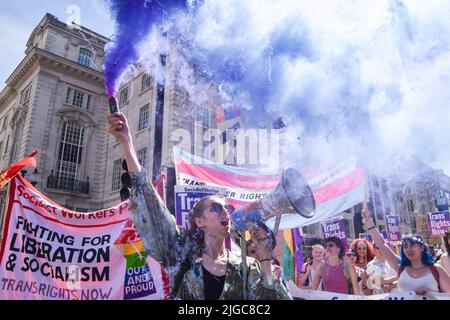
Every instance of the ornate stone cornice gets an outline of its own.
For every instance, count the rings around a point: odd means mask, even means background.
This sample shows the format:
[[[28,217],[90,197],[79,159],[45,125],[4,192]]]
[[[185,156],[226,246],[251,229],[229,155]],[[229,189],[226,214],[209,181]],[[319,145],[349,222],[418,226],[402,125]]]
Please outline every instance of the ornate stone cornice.
[[[0,94],[0,107],[8,102],[16,93],[17,89],[27,76],[40,65],[52,67],[64,72],[73,73],[79,76],[98,83],[99,85],[103,86],[103,73],[82,65],[74,61],[66,59],[62,57],[44,50],[34,47],[21,62],[6,81],[7,85]]]

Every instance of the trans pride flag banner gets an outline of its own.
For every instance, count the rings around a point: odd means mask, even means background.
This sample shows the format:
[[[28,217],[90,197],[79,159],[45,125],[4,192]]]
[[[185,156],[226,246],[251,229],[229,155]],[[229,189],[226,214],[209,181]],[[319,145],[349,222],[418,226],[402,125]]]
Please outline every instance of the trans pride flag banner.
[[[274,189],[280,181],[281,173],[264,174],[254,169],[218,164],[188,153],[178,148],[174,148],[174,159],[178,184],[185,185],[194,185],[203,184],[214,186],[224,187],[229,203],[237,208],[263,198],[268,193]],[[316,213],[314,217],[308,219],[298,215],[288,215],[288,219],[284,219],[280,226],[280,230],[300,227],[327,220],[339,214],[364,200],[364,185],[366,176],[364,170],[357,167],[356,158],[347,158],[334,163],[326,167],[304,170],[297,168],[312,188],[316,204]]]
[[[3,240],[0,253],[0,300],[119,300],[142,299],[159,300],[168,296],[168,278],[160,264],[146,254],[140,236],[130,218],[129,202],[125,201],[113,207],[87,213],[75,212],[60,206],[47,198],[20,176],[16,176],[10,183],[8,206],[4,225]]]

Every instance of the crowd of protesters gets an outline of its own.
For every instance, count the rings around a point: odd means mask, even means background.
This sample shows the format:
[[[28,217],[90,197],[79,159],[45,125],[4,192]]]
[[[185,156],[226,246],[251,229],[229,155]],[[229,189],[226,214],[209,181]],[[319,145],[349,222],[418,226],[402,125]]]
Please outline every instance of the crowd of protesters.
[[[372,242],[365,238],[353,239],[346,253],[342,241],[336,237],[329,237],[324,240],[324,247],[319,244],[313,245],[311,257],[302,265],[299,287],[330,292],[361,295],[375,295],[384,293],[413,291],[420,295],[432,292],[450,293],[450,229],[442,239],[445,254],[440,245],[428,245],[420,235],[412,234],[403,236],[398,252],[392,243],[385,241],[373,222],[367,210],[363,210],[364,221],[373,240]]]
[[[242,260],[225,247],[224,240],[231,234],[230,213],[224,196],[214,195],[203,198],[195,206],[189,217],[190,230],[181,230],[177,227],[174,219],[154,189],[145,171],[139,164],[126,117],[121,113],[116,113],[108,117],[108,131],[121,142],[131,178],[131,214],[142,238],[146,251],[164,267],[168,275],[173,299],[293,299],[285,286],[281,264],[275,262],[269,249],[264,245],[268,238],[263,232],[257,232],[253,240],[244,248],[251,260],[246,269],[242,269]],[[418,294],[425,294],[429,292],[439,292],[450,293],[450,283],[449,232],[443,239],[446,253],[439,252],[439,248],[431,247],[418,235],[403,236],[400,249],[396,252],[384,239],[374,223],[368,210],[364,207],[362,211],[363,220],[373,240],[373,243],[364,238],[353,239],[347,251],[339,237],[327,237],[322,245],[318,244],[312,247],[312,256],[301,268],[300,285],[316,290],[355,295],[371,295],[389,292],[396,290],[400,292],[414,291]]]

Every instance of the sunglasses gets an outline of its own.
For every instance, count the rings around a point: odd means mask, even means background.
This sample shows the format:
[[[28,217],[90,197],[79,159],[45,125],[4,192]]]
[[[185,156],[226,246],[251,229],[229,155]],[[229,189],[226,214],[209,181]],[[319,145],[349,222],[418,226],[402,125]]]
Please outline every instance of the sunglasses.
[[[231,214],[233,211],[234,213],[234,207],[231,205],[224,205],[220,203],[216,202],[212,202],[211,207],[212,211],[217,214],[222,214],[223,212],[227,212]]]
[[[356,257],[356,254],[352,252],[349,252],[345,254],[347,255],[345,256],[350,257]]]
[[[357,250],[360,251],[365,251],[368,249],[365,247],[357,247]]]
[[[131,176],[129,175],[128,170],[127,164],[125,159],[123,159],[122,164],[122,168],[125,172],[121,175],[120,179],[122,184],[122,188],[120,189],[120,193],[121,201],[123,201],[129,199],[131,195]]]
[[[334,242],[330,242],[326,244],[325,247],[327,248],[331,248],[336,247],[336,244]]]
[[[405,245],[409,243],[414,244],[424,245],[424,241],[421,237],[417,236],[412,236],[410,237],[404,237],[402,240],[402,245]]]

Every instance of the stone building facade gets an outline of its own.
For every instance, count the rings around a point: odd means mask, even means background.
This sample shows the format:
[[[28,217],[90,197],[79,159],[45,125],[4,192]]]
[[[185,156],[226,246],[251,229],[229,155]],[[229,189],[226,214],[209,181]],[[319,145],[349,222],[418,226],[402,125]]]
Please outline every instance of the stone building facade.
[[[53,201],[73,210],[86,211],[103,208],[104,181],[107,148],[106,125],[105,116],[108,111],[101,67],[104,59],[104,46],[110,40],[84,27],[69,26],[47,13],[31,34],[26,44],[25,56],[6,82],[6,86],[0,94],[0,168],[5,168],[12,163],[36,150],[38,166],[35,170],[28,168],[25,177]],[[4,203],[7,191],[2,189],[0,202]]]
[[[203,103],[199,103],[192,95],[192,91],[201,90],[212,86],[196,74],[195,66],[186,64],[173,46],[169,45],[166,54],[161,55],[156,63],[150,65],[136,64],[124,78],[117,94],[120,110],[124,113],[128,120],[137,154],[142,166],[146,169],[148,177],[155,179],[162,173],[166,178],[166,201],[173,199],[174,169],[173,147],[177,146],[193,154],[202,155],[203,149],[203,133],[216,126],[214,114],[215,107],[212,101]],[[124,171],[121,166],[122,158],[122,151],[120,145],[113,136],[109,135],[104,195],[105,207],[117,204],[120,200],[121,176]],[[181,81],[179,76],[181,67],[191,71],[189,88],[186,87],[186,81]]]

